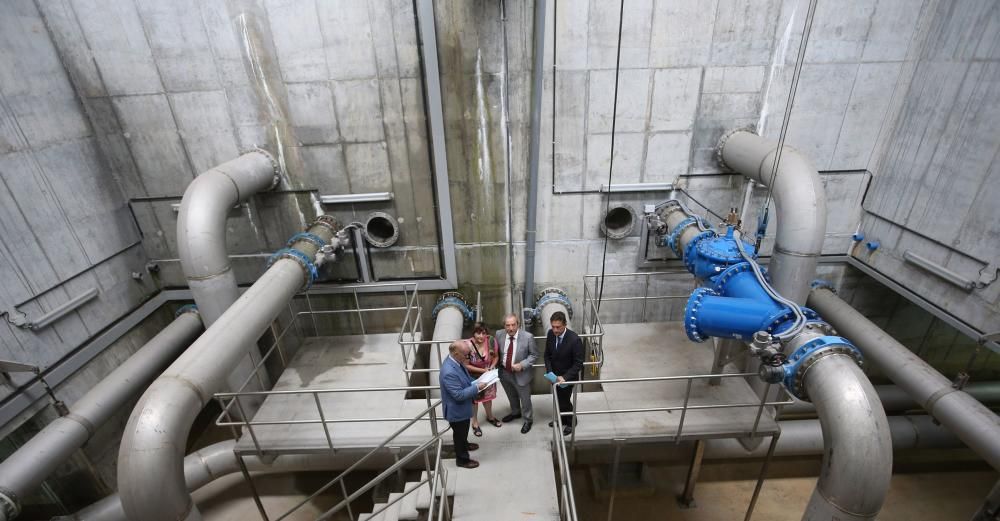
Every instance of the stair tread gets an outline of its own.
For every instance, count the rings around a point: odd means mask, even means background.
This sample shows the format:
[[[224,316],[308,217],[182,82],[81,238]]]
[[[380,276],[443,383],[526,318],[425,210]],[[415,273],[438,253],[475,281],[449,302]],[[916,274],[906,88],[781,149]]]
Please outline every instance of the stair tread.
[[[409,492],[400,502],[399,517],[400,520],[410,521],[418,519],[419,515],[417,508],[417,491],[412,491],[419,485],[419,481],[414,481],[405,483],[404,488],[404,493]]]

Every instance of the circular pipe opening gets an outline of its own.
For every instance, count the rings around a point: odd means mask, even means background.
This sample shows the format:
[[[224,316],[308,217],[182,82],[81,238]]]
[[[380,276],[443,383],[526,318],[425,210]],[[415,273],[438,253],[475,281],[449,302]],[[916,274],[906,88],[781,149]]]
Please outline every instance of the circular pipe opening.
[[[383,212],[374,212],[368,215],[364,222],[363,233],[365,240],[374,247],[383,248],[395,244],[398,238],[398,227],[394,218]]]
[[[630,234],[634,226],[636,216],[634,211],[629,205],[618,205],[610,208],[601,222],[601,230],[609,239],[622,239]]]

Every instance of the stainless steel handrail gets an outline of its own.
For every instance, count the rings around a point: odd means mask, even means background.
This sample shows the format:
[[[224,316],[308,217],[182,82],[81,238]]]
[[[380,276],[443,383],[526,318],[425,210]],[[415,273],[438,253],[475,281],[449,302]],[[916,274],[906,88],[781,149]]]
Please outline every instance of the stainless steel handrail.
[[[674,271],[640,272],[608,274],[601,275],[595,274],[584,275],[584,282],[585,294],[589,292],[590,285],[589,281],[593,280],[595,293],[597,291],[598,281],[602,278],[612,278],[641,277],[645,279],[643,284],[644,292],[643,296],[627,297],[603,297],[600,299],[602,303],[615,302],[642,301],[641,322],[646,322],[647,318],[647,308],[648,301],[682,299],[688,299],[690,296],[690,292],[682,294],[650,296],[649,291],[650,282],[651,278],[658,276],[667,276],[688,275],[687,280],[691,279],[688,271],[684,270],[678,270]],[[696,282],[691,288],[697,287]],[[686,279],[677,279],[681,281]]]
[[[556,389],[558,385],[573,386],[573,411],[558,412],[558,418],[571,417],[570,425],[576,425],[576,416],[658,412],[682,410],[676,433],[669,439],[678,444],[683,438],[683,432],[687,411],[757,407],[757,412],[750,432],[741,431],[737,434],[753,437],[769,435],[773,437],[775,433],[762,433],[758,430],[761,417],[765,407],[789,405],[794,402],[786,390],[780,388],[787,399],[772,401],[766,399],[770,389],[770,383],[758,402],[744,403],[690,404],[692,383],[697,380],[707,380],[717,378],[738,378],[757,377],[757,373],[727,373],[723,374],[713,374],[623,378],[569,381],[561,383],[552,383],[551,390],[553,411],[559,411]],[[611,385],[625,383],[644,383],[670,381],[686,382],[686,386],[683,406],[677,406],[613,409],[589,411],[579,411],[577,398],[581,385]],[[553,421],[553,432],[562,496],[560,500],[560,514],[565,521],[578,521],[570,471],[566,439],[562,429],[562,421]],[[570,449],[574,449],[577,431],[573,429],[569,443]],[[621,443],[629,440],[621,439]]]

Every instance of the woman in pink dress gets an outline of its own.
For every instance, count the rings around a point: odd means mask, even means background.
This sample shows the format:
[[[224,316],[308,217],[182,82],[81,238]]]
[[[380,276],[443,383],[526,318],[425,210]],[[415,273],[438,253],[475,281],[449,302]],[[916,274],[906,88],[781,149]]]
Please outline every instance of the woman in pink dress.
[[[482,322],[477,322],[473,331],[473,336],[469,341],[472,347],[468,362],[465,366],[473,377],[477,377],[491,370],[495,369],[498,361],[498,348],[496,341]],[[483,436],[478,420],[478,404],[482,403],[486,413],[486,421],[499,428],[503,424],[492,414],[492,402],[496,397],[496,385],[495,383],[479,393],[473,400],[473,412],[471,424],[474,435],[478,437]]]

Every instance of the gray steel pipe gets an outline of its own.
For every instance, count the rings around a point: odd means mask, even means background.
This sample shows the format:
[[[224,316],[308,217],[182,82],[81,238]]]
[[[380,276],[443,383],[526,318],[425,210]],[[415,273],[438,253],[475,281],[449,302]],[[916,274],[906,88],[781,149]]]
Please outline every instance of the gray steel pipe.
[[[210,327],[239,296],[237,282],[231,267],[226,247],[226,231],[227,217],[234,206],[246,200],[256,193],[275,187],[279,179],[277,162],[263,150],[255,150],[217,166],[197,176],[187,187],[180,206],[177,223],[178,252],[182,268],[206,327]]]
[[[235,441],[231,440],[213,444],[197,451],[184,458],[183,467],[187,491],[192,492],[224,476],[240,471],[238,457],[234,452]],[[348,467],[356,460],[356,456],[336,454],[303,454],[299,455],[283,455],[263,462],[258,456],[246,455],[243,460],[249,472],[289,472],[327,470]],[[71,515],[55,518],[62,521],[128,521],[119,494],[113,494]],[[370,461],[374,468],[382,468],[391,462],[386,454],[386,461]]]
[[[819,359],[804,375],[804,384],[809,397],[816,405],[824,441],[823,459],[820,477],[803,516],[805,521],[855,521],[875,519],[885,500],[892,472],[892,442],[888,421],[872,385],[853,359],[847,355],[833,354]]]
[[[432,340],[436,342],[450,342],[461,338],[465,318],[462,311],[458,307],[451,305],[446,305],[439,310],[436,317]],[[429,362],[429,368],[435,372],[439,370],[442,362],[449,353],[447,343],[434,343],[430,345]],[[432,399],[440,398],[440,390],[434,389],[430,391]]]
[[[0,464],[0,520],[12,519],[20,509],[19,500],[32,493],[58,466],[62,464],[93,435],[94,431],[105,423],[111,416],[144,387],[172,360],[202,332],[202,324],[197,312],[191,310],[180,315],[135,353],[109,374],[73,405],[68,415],[56,419]]]
[[[923,408],[901,388],[895,385],[882,385],[874,387],[884,408],[888,412],[899,412]],[[962,390],[977,400],[988,406],[1000,404],[1000,382],[975,382],[966,385]],[[812,403],[804,401],[797,401],[781,408],[781,415],[783,416],[815,413],[815,407]]]
[[[843,335],[851,339],[869,361],[877,366],[885,375],[906,392],[931,415],[955,433],[967,446],[978,454],[994,468],[1000,470],[1000,418],[981,403],[967,393],[954,388],[949,380],[903,345],[898,342],[826,288],[817,288],[811,292],[808,304],[820,314]]]
[[[960,440],[952,433],[938,424],[928,415],[918,416],[889,416],[888,420],[893,450],[941,448],[957,448],[963,446]],[[819,420],[791,420],[779,422],[781,434],[773,456],[802,456],[822,454],[824,450],[824,439]],[[704,459],[715,459],[761,458],[766,457],[768,445],[762,444],[751,450],[747,450],[736,438],[706,440]]]
[[[183,469],[184,451],[192,423],[205,404],[224,386],[223,377],[240,361],[296,293],[302,289],[309,276],[308,268],[295,258],[285,257],[279,259],[183,354],[159,377],[141,397],[126,426],[119,453],[118,480],[123,507],[129,519],[148,521],[200,520],[201,516],[187,491]],[[336,232],[326,221],[317,220],[307,231],[329,242]],[[299,240],[291,246],[309,260],[314,258],[318,248],[311,242]]]
[[[526,214],[525,283],[523,294],[523,303],[528,306],[534,294],[534,284],[538,183],[538,170],[540,158],[540,142],[542,100],[544,73],[544,59],[546,0],[536,0],[534,4],[533,58],[531,112],[531,131],[529,137],[529,151],[528,166],[529,172]],[[510,310],[517,313],[521,310]]]
[[[773,286],[778,293],[800,305],[804,305],[810,289],[809,285],[815,275],[818,258],[821,254],[825,234],[827,214],[823,186],[816,169],[805,156],[786,146],[781,153],[776,174],[772,180],[772,170],[777,157],[777,143],[744,130],[728,133],[721,139],[718,149],[718,156],[721,163],[731,169],[771,188],[776,206],[777,224],[775,244],[769,267]]]
[[[234,206],[248,199],[255,193],[275,187],[280,179],[278,164],[267,152],[258,149],[247,153],[198,175],[188,186],[181,202],[177,223],[178,252],[182,269],[206,327],[210,327],[239,296],[238,285],[230,264],[226,246],[227,217]],[[238,360],[227,377],[228,389],[235,391],[252,372],[255,358]],[[255,348],[251,345],[246,345],[247,351]]]

